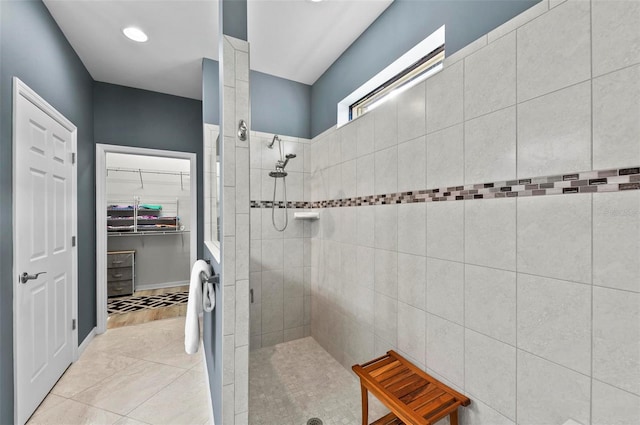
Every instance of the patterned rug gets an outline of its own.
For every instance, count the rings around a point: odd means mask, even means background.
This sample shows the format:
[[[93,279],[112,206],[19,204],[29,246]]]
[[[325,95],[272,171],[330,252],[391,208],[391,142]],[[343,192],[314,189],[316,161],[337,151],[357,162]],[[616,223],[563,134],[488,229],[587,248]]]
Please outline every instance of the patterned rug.
[[[154,309],[188,303],[188,291],[183,291],[156,295],[132,296],[113,298],[108,299],[108,314],[120,314],[133,312],[145,309]]]

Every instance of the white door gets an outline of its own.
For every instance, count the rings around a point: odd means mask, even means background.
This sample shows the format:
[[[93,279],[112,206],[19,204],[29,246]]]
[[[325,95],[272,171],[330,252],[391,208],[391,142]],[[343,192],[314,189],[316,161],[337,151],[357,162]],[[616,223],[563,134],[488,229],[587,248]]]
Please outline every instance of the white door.
[[[25,423],[73,360],[72,293],[75,278],[74,263],[74,250],[72,246],[73,216],[72,181],[73,165],[71,156],[75,134],[26,97],[19,94],[14,103],[14,214],[15,296],[14,326],[16,386],[16,418],[19,424]]]

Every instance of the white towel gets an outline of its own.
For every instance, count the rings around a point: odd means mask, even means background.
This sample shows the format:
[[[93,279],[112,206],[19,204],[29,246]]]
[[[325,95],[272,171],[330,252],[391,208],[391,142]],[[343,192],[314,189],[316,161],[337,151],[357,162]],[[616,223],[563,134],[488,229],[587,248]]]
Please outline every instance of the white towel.
[[[195,354],[198,350],[200,338],[200,331],[199,316],[202,312],[203,302],[203,279],[208,279],[211,274],[211,266],[203,260],[197,260],[192,269],[185,325],[185,351],[189,354]]]
[[[210,312],[214,310],[215,304],[215,291],[213,283],[205,282],[203,288],[203,310],[206,312]]]

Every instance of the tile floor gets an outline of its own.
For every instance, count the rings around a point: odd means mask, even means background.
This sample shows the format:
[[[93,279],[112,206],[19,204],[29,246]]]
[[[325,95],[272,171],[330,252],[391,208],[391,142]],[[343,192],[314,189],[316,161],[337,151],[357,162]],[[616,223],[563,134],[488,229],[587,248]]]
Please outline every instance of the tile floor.
[[[249,424],[254,425],[305,425],[310,418],[316,417],[322,420],[324,425],[361,425],[361,397],[359,381],[354,374],[344,368],[311,337],[300,339],[256,350],[250,353],[249,394]],[[374,420],[389,412],[384,407],[369,395],[369,419]]]
[[[184,353],[184,318],[178,317],[108,330],[105,334],[97,336],[90,344],[77,362],[69,368],[31,418],[28,424],[64,425],[83,424],[173,424],[209,424],[209,404],[201,352],[191,356]]]

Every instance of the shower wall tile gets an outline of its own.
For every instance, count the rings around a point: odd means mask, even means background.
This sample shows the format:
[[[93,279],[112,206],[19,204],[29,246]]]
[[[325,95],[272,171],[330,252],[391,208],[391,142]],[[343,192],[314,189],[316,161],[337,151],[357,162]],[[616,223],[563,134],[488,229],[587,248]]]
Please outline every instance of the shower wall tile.
[[[570,419],[585,424],[590,422],[590,378],[583,375],[520,350],[518,350],[517,369],[517,411],[518,423],[524,425],[555,424],[563,424]]]
[[[441,187],[462,185],[464,182],[464,125],[461,124],[427,135],[426,140],[426,177],[427,187]]]
[[[371,208],[375,211],[375,247],[380,249],[391,250],[397,250],[398,234],[398,209],[397,205],[383,205]]]
[[[273,346],[280,343],[284,342],[284,335],[283,331],[275,331],[277,332],[272,332],[264,333],[262,336],[262,347],[266,347]]]
[[[284,329],[288,329],[295,328],[303,326],[303,297],[297,297],[293,298],[286,298],[284,305]]]
[[[640,417],[640,397],[598,381],[593,379],[592,384],[592,402],[593,406],[592,415],[592,425],[621,424],[632,424],[637,422]]]
[[[396,146],[376,152],[374,160],[375,174],[374,193],[392,193],[397,191],[398,185],[398,150]]]
[[[640,294],[605,288],[593,287],[593,377],[599,380],[640,396],[640,352],[639,348],[640,322]]]
[[[263,300],[262,305],[262,321],[263,343],[263,347],[265,344],[265,340],[266,334],[278,331],[282,331],[284,328],[284,301],[282,297],[281,299]],[[271,345],[267,343],[266,345]]]
[[[464,353],[465,359],[465,390],[470,394],[470,398],[476,398],[492,406],[499,412],[510,419],[515,420],[516,416],[516,349],[512,346],[467,329],[465,335]],[[501,373],[494,373],[497,368]]]
[[[415,86],[404,93],[398,98],[397,105],[397,137],[399,143],[414,139],[426,133],[426,124],[425,97],[426,83],[423,82]]]
[[[249,284],[249,280],[242,280],[237,282],[236,287],[236,302],[235,315],[236,315],[234,336],[235,338],[235,347],[241,347],[243,346],[248,347],[249,341],[250,315]]]
[[[391,298],[397,299],[398,291],[398,258],[397,260],[398,254],[394,251],[388,251],[380,249],[375,249],[375,281],[374,286],[376,292],[383,294]]]
[[[593,281],[594,285],[640,292],[640,264],[637,260],[640,256],[640,219],[640,193],[622,192],[602,194],[593,198]]]
[[[398,185],[397,189],[399,192],[412,191],[426,187],[426,164],[424,160],[426,153],[426,140],[424,135],[415,139],[402,143],[398,145],[398,163],[397,167],[398,173]]]
[[[640,64],[597,78],[593,80],[593,169],[600,169],[609,168],[613,166],[629,166],[640,163],[640,143],[637,138],[640,133],[640,120],[636,119],[640,111]],[[635,111],[635,114],[624,113],[627,111]]]
[[[357,241],[359,245],[371,247],[375,246],[375,218],[376,208],[372,207],[367,208],[357,208],[356,214],[357,218]]]
[[[478,265],[508,270],[515,270],[516,266],[516,199],[494,199],[481,202],[464,201],[465,237],[465,262]],[[490,240],[490,244],[485,243]]]
[[[364,246],[358,246],[357,251],[357,264],[356,262],[357,273],[359,277],[359,285],[372,289],[374,288],[375,271],[375,250],[376,249]]]
[[[398,135],[397,100],[393,98],[377,108],[373,111],[374,123],[374,147],[376,151],[391,147],[398,143]]]
[[[530,21],[545,13],[549,10],[549,4],[548,0],[542,0],[535,5],[493,30],[487,34],[489,43],[493,42],[507,34],[513,31]]]
[[[262,278],[261,283],[262,291],[261,298],[262,302],[282,300],[284,296],[284,278],[282,270],[276,270],[272,271],[266,271],[262,272]]]
[[[341,155],[342,161],[347,161],[352,160],[357,158],[357,127],[354,122],[350,122],[341,127],[338,131],[338,134],[341,142]]]
[[[465,122],[464,151],[465,157],[464,176],[465,184],[474,184],[483,182],[502,181],[516,179],[516,107],[512,106]]]
[[[463,300],[464,286],[464,264],[462,263],[441,260],[437,259],[427,258],[426,289],[427,293],[426,298],[427,311],[459,324],[463,324],[464,308]]]
[[[304,294],[304,269],[301,267],[295,267],[287,266],[283,274],[283,290],[285,299],[296,298],[302,297]]]
[[[390,298],[380,293],[376,292],[374,302],[374,332],[376,336],[396,347],[397,343],[397,329],[398,303],[397,299]]]
[[[375,154],[369,154],[367,155],[358,157],[357,161],[356,182],[356,190],[357,196],[362,196],[373,195],[375,192],[374,186],[375,182]]]
[[[462,122],[463,118],[463,62],[458,62],[446,68],[426,81],[426,125],[427,133],[431,133]]]
[[[571,85],[589,79],[591,75],[591,52],[590,2],[571,0],[524,25],[517,30],[517,85],[518,101],[524,101]]]
[[[341,176],[342,180],[341,185],[341,198],[346,198],[353,197],[357,196],[357,160],[353,159],[342,163],[341,168]]]
[[[594,77],[635,64],[640,63],[640,35],[637,30],[640,26],[640,6],[637,2],[619,1],[593,0],[592,5],[592,30],[593,70]]]
[[[254,304],[260,304],[262,299],[261,295],[262,291],[262,272],[250,272],[250,288],[253,292]]]
[[[511,345],[515,345],[516,341],[516,273],[512,272],[470,265],[465,265],[465,293],[464,297],[465,303],[465,311],[464,318],[466,327]]]
[[[426,313],[421,310],[404,303],[398,302],[398,348],[424,365],[426,343]]]
[[[637,92],[635,34],[630,35],[636,4],[593,0],[593,40],[588,1],[542,2],[476,41],[453,60],[445,61],[445,70],[396,98],[396,103],[369,113],[336,130],[332,128],[310,142],[303,162],[308,162],[309,181],[304,200],[318,203],[321,219],[308,224],[301,236],[311,239],[304,246],[303,323],[318,342],[347,368],[394,348],[445,383],[470,395],[473,404],[461,411],[462,422],[477,425],[514,424],[523,424],[564,423],[569,417],[581,423],[624,423],[639,414],[630,407],[638,394],[638,308],[640,197],[636,190],[605,194],[630,178],[606,170],[607,183],[594,188],[563,180],[563,174],[580,172],[579,180],[601,177],[594,170],[637,167],[640,162]],[[544,194],[594,190],[592,195],[533,196],[533,184],[544,184]],[[263,215],[261,232],[269,235],[270,216]],[[624,400],[623,409],[612,413],[614,396]],[[590,42],[594,55],[594,77],[591,81]],[[420,333],[420,315],[426,315],[426,329]],[[395,153],[397,162],[389,169],[386,160]],[[275,331],[273,341],[284,339],[284,331]],[[453,202],[457,196],[475,198],[465,202]],[[491,188],[480,183],[502,182]],[[440,189],[434,193],[419,193],[425,189]],[[341,196],[340,202],[320,203]]]
[[[464,63],[464,85],[465,119],[469,119],[516,104],[516,33],[511,33],[466,57]]]
[[[427,221],[426,233],[427,241],[426,248],[427,256],[437,258],[456,261],[463,261],[464,253],[464,202],[439,202],[437,203],[428,203],[426,207]]]
[[[404,303],[425,311],[426,303],[426,258],[421,256],[398,253],[398,300]]]
[[[284,264],[285,268],[301,268],[304,266],[303,253],[303,238],[296,238],[294,239],[284,239]]]
[[[355,243],[357,236],[357,227],[358,223],[357,218],[357,207],[348,207],[344,208],[337,208],[342,211],[340,237],[340,242],[351,244]]]
[[[272,224],[272,210],[265,208],[261,209],[262,215],[262,222],[267,225],[262,226],[262,240],[271,239],[283,239],[283,233],[276,230]],[[276,218],[282,219],[282,215],[276,214]],[[276,210],[276,213],[280,212]]]
[[[577,195],[568,197],[563,196],[551,197],[518,199],[517,210],[517,267],[519,272],[578,282],[591,283],[591,228],[592,224],[591,209],[591,195]]]
[[[432,314],[426,314],[426,366],[434,370],[459,388],[464,388],[464,327],[443,319]]]
[[[591,85],[589,81],[535,99],[518,105],[518,145],[517,149],[518,163],[518,177],[522,178],[563,173],[569,170],[591,170]]]
[[[404,253],[426,256],[426,208],[424,203],[412,203],[410,204],[402,204],[398,205],[398,251]]]
[[[327,166],[330,166],[338,164],[342,162],[341,155],[341,141],[338,137],[337,131],[334,130],[328,133],[325,140],[325,148],[327,151]]]
[[[270,240],[262,240],[262,270],[282,270],[284,263],[284,256],[283,239],[272,239]]]
[[[518,347],[526,351],[584,374],[589,374],[591,369],[591,286],[528,275],[518,274],[517,324]]]
[[[374,135],[374,118],[372,114],[367,114],[356,119],[353,124],[355,124],[357,128],[357,156],[360,157],[375,152]]]
[[[476,399],[474,399],[472,403],[463,409],[460,409],[460,419],[461,423],[466,424],[509,425],[515,425],[515,422],[503,415],[486,404]]]

